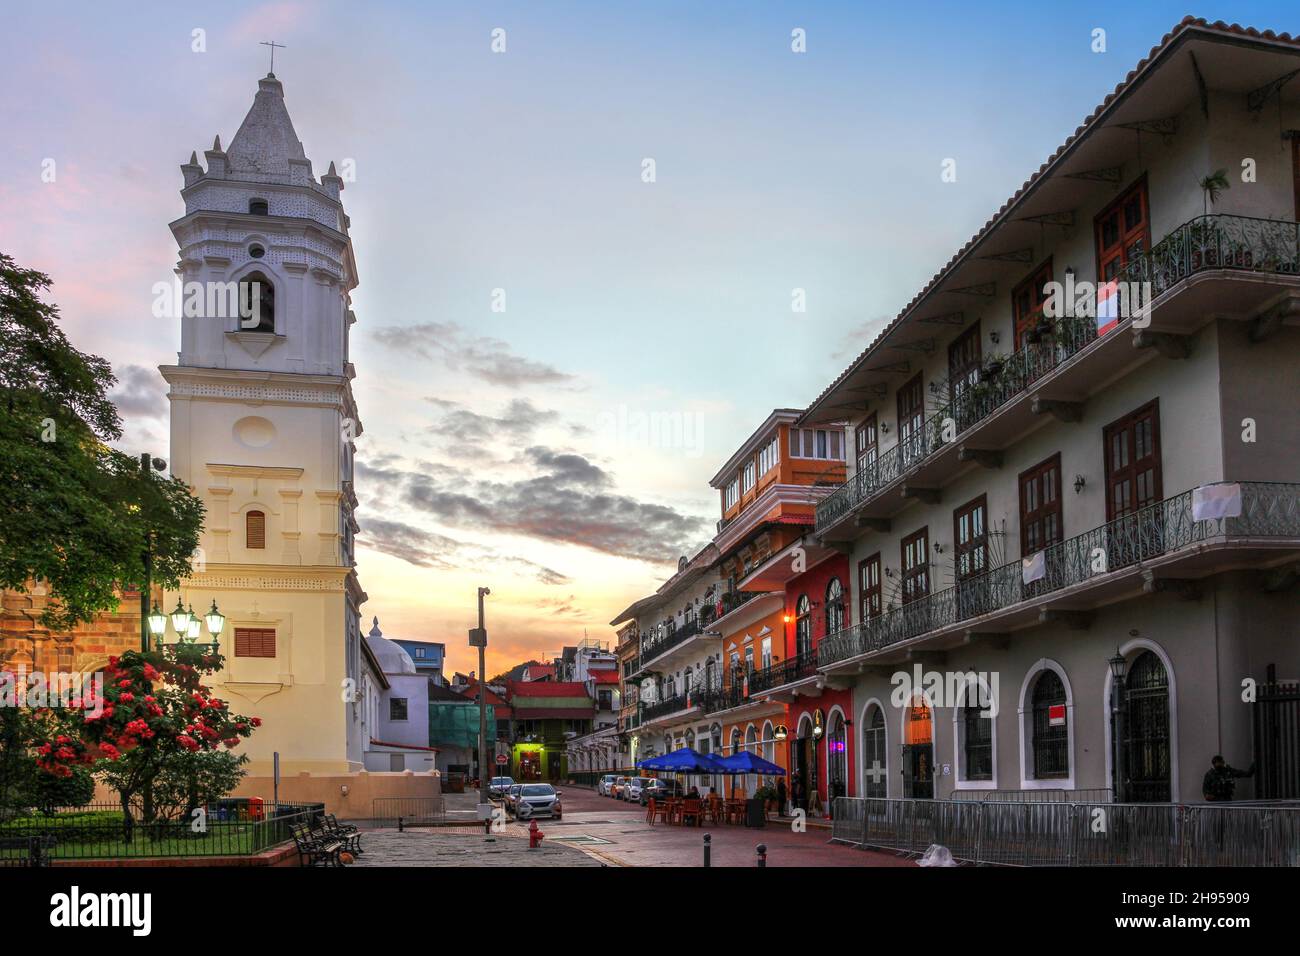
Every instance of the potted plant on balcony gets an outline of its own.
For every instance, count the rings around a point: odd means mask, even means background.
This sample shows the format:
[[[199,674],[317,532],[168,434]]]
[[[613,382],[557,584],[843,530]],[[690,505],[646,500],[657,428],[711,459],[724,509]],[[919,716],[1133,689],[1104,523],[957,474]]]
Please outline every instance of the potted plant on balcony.
[[[1227,178],[1225,169],[1220,169],[1203,178],[1199,183],[1200,187],[1203,191],[1203,214],[1208,216],[1208,205],[1217,202],[1220,192],[1230,188],[1230,184]]]

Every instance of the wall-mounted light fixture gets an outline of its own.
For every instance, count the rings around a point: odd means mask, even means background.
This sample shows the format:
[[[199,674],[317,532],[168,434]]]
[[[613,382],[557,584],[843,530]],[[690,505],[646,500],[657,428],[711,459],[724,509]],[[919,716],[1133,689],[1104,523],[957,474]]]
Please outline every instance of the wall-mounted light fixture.
[[[942,545],[938,542],[932,542],[932,548],[935,553],[942,554],[944,549]]]
[[[889,422],[881,422],[879,425],[879,429],[882,434],[888,434],[890,430]]]
[[[1086,478],[1080,474],[1076,474],[1073,485],[1076,494],[1079,494],[1086,485]]]
[[[1000,341],[1000,332],[996,330],[991,330],[989,333],[989,337],[992,344],[997,345]]]

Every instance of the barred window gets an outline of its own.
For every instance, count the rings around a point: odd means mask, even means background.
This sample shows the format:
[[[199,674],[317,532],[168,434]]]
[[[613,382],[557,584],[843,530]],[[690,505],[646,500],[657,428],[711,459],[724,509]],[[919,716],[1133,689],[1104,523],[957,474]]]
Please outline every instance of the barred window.
[[[826,595],[826,636],[836,633],[843,629],[845,611],[843,586],[836,576],[828,584]]]
[[[1034,775],[1036,779],[1069,777],[1068,739],[1068,725],[1064,718],[1066,696],[1062,680],[1053,670],[1044,670],[1035,683],[1032,700],[1033,728],[1032,746]],[[1053,708],[1057,708],[1057,715],[1053,715]]]
[[[967,781],[991,781],[993,777],[992,756],[992,718],[981,716],[982,707],[977,703],[963,707],[964,754],[963,779]]]
[[[408,720],[408,698],[390,698],[390,715],[389,719],[392,721],[404,721]]]

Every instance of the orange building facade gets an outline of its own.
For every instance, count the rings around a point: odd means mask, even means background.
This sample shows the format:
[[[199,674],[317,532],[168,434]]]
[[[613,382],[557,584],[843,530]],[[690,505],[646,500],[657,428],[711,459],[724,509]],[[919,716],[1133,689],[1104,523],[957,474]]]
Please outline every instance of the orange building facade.
[[[809,550],[818,561],[831,554],[810,541],[816,505],[845,476],[843,432],[835,429],[798,429],[793,426],[802,413],[797,409],[776,409],[719,470],[710,483],[720,494],[721,517],[714,542],[721,576],[741,597],[741,602],[713,623],[722,640],[722,691],[717,700],[715,717],[722,723],[723,753],[748,751],[791,770],[791,696],[771,692],[780,686],[771,682],[791,665],[791,649],[785,581],[805,566]],[[732,785],[750,794],[764,783],[775,784],[776,780],[740,777]]]

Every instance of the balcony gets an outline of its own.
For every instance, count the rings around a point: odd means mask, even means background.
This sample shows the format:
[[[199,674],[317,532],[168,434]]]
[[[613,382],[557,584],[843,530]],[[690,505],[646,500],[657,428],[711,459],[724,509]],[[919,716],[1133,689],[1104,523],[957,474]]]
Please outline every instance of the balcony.
[[[815,652],[806,652],[757,670],[750,674],[748,684],[750,697],[761,694],[816,676],[818,663]]]
[[[817,667],[825,672],[892,647],[949,632],[961,637],[987,624],[1023,625],[1057,619],[1081,623],[1077,606],[1086,602],[1097,604],[1123,598],[1140,580],[1144,590],[1195,587],[1194,577],[1212,573],[1229,560],[1234,567],[1275,556],[1284,549],[1300,549],[1300,483],[1241,483],[1242,512],[1239,517],[1195,520],[1192,511],[1192,490],[1170,498],[1044,549],[1044,577],[1026,584],[1020,559],[842,630],[822,641],[817,650]],[[1104,570],[1097,570],[1098,554],[1105,556]],[[1228,557],[1215,553],[1225,547],[1233,550]],[[1072,607],[1063,609],[1061,599],[1068,599]]]
[[[977,460],[981,452],[960,447],[978,433],[980,448],[1001,447],[1017,438],[1041,411],[1052,411],[1052,402],[1038,403],[1045,389],[1064,396],[1086,394],[1132,357],[1131,342],[1112,332],[1098,337],[1094,317],[1044,320],[1038,338],[1003,360],[987,360],[978,383],[962,389],[916,432],[863,467],[816,507],[816,534],[828,540],[849,540],[858,533],[845,526],[848,517],[886,518],[901,509],[907,496],[905,478],[919,487],[933,487],[954,474],[962,461]],[[1183,224],[1126,267],[1117,281],[1150,283],[1149,313],[1154,328],[1187,334],[1212,313],[1242,314],[1262,305],[1276,292],[1276,282],[1189,296],[1171,308],[1193,278],[1210,272],[1256,279],[1269,276],[1296,279],[1300,269],[1300,227],[1294,222],[1210,214]],[[953,419],[955,438],[949,443],[943,439],[944,421]],[[904,495],[880,501],[889,489],[904,491]]]

